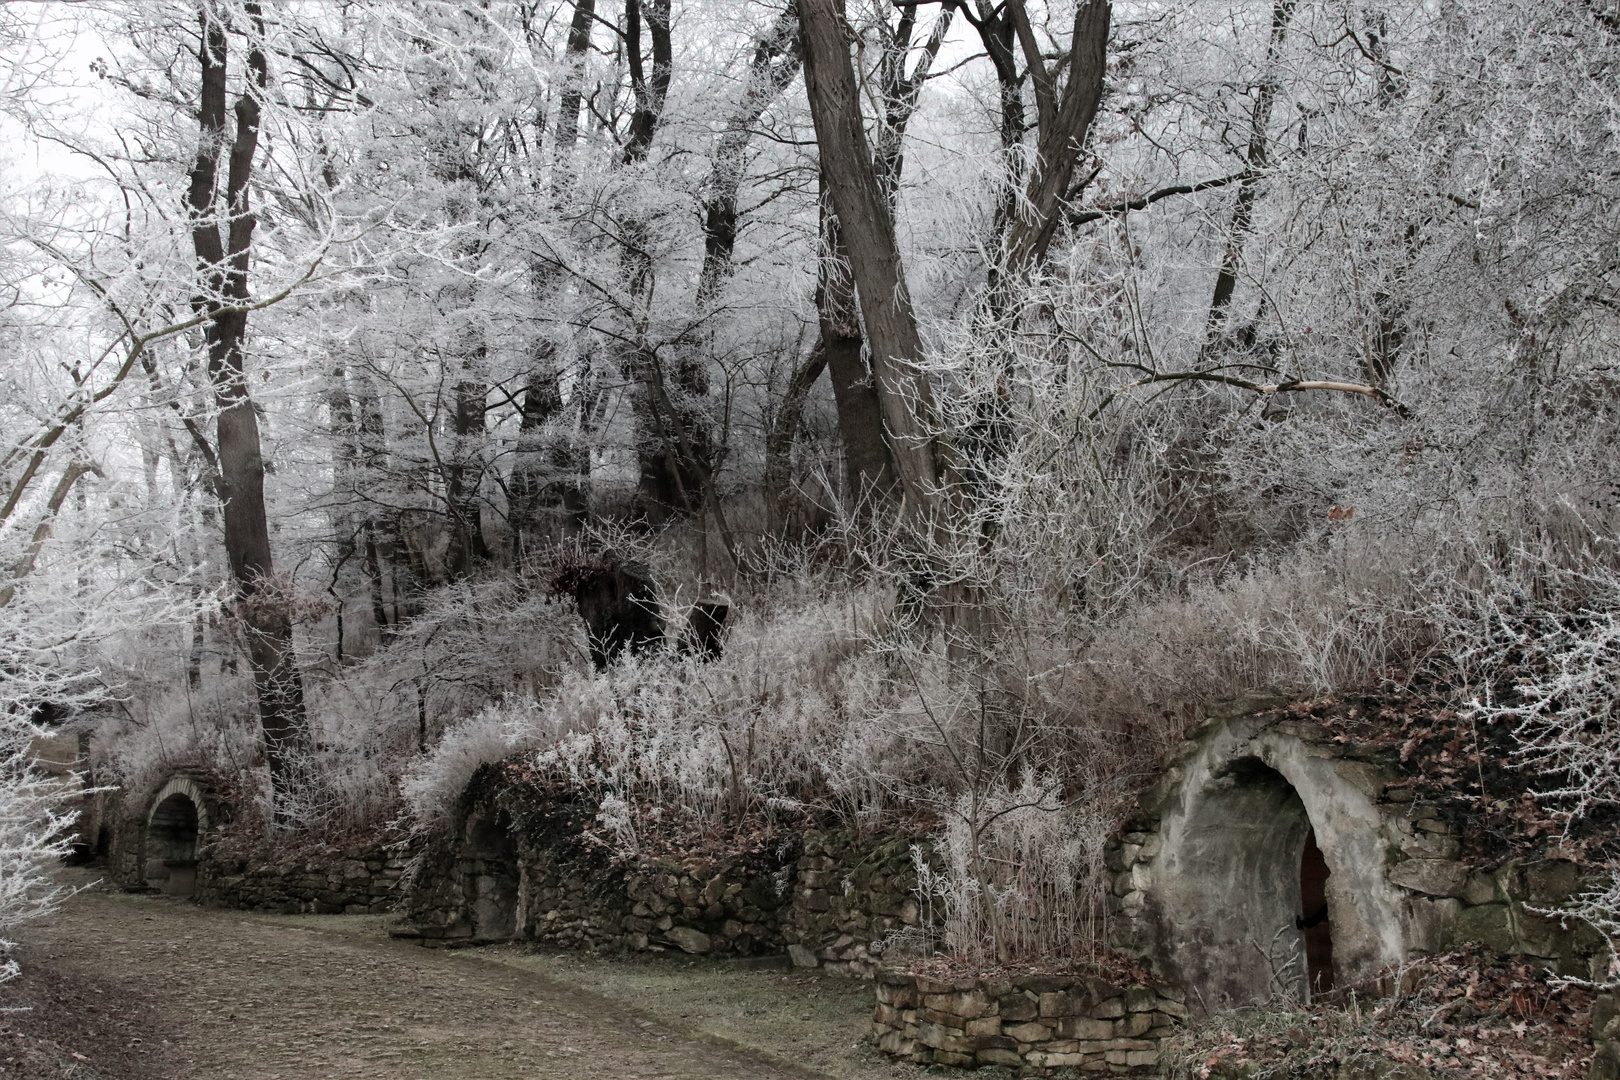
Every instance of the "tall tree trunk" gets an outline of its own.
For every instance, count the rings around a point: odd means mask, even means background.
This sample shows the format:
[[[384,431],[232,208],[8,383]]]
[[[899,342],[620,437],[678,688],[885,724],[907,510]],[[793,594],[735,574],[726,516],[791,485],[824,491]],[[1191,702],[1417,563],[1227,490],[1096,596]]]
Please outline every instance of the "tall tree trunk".
[[[940,483],[954,472],[945,449],[929,429],[933,411],[930,386],[917,367],[924,353],[907,288],[888,203],[876,172],[864,130],[857,85],[850,58],[840,0],[801,0],[805,80],[821,158],[821,169],[848,248],[850,264],[870,345],[871,363],[879,400],[908,511],[912,516],[933,517],[942,509]]]
[[[826,366],[826,353],[822,342],[818,341],[804,361],[791,374],[766,441],[763,484],[766,495],[770,531],[777,536],[786,536],[791,525],[795,501],[792,486],[792,449],[803,418],[804,405],[812,388]]]
[[[464,366],[462,379],[454,387],[455,400],[452,418],[454,438],[452,456],[446,471],[446,508],[450,529],[450,544],[445,557],[447,574],[453,578],[466,577],[487,561],[488,554],[484,540],[480,491],[486,464],[486,422],[488,386],[484,377],[485,351],[481,333],[471,350],[471,362]]]
[[[756,41],[745,92],[734,113],[730,116],[716,145],[706,195],[703,221],[705,254],[698,285],[698,311],[706,315],[717,303],[724,285],[731,275],[739,222],[737,201],[746,162],[746,153],[755,125],[800,70],[801,62],[797,46],[797,3],[790,2],[768,31]]]
[[[565,47],[565,56],[568,67],[559,104],[555,157],[559,171],[565,173],[569,171],[568,162],[578,138],[580,113],[583,103],[584,66],[595,18],[595,0],[575,0],[573,15]],[[554,186],[561,188],[567,186],[560,181]]]
[[[673,72],[671,28],[671,0],[645,0],[626,0],[624,41],[634,100],[627,138],[621,152],[621,164],[632,165],[645,161],[661,118]],[[644,59],[641,52],[641,31],[644,20],[651,42],[653,63],[650,76],[644,71]]]
[[[833,211],[824,176],[820,202],[822,251],[818,267],[816,300],[821,344],[833,389],[844,456],[847,497],[859,508],[885,499],[893,493],[897,477],[884,427],[882,406],[874,379],[863,353],[863,341],[852,272],[838,217]]]
[[[336,659],[341,664],[344,659],[343,595],[338,589],[343,569],[357,553],[361,528],[356,506],[358,499],[358,434],[354,404],[347,386],[346,366],[340,355],[335,359],[329,377],[327,400],[333,446],[333,490],[329,514],[333,533],[332,574],[328,589],[335,602],[337,628]]]
[[[224,207],[224,236],[218,218],[218,161],[225,145],[227,36],[224,27],[205,6],[201,18],[200,146],[189,176],[188,207],[201,288],[193,306],[209,316],[205,338],[217,409],[217,453],[227,555],[237,586],[238,607],[253,673],[273,788],[284,786],[290,766],[289,755],[307,744],[301,676],[297,666],[288,604],[271,586],[273,568],[264,495],[264,467],[257,416],[248,391],[244,362],[250,254],[255,218],[249,207],[249,189],[259,133],[260,99],[268,83],[267,58],[255,42],[248,47],[249,84],[235,105],[236,132],[230,148]],[[251,0],[243,5],[254,39],[264,32],[258,4]]]
[[[1004,170],[993,218],[994,251],[1001,248],[1016,216],[1019,192],[1025,181],[1025,160],[1021,147],[1027,128],[1023,90],[1024,76],[1018,71],[1016,32],[1005,5],[999,5],[990,0],[977,0],[977,18],[964,7],[964,15],[977,30],[997,76],[1000,104],[999,134]],[[1000,295],[1001,262],[995,258],[989,268],[989,291],[992,296]]]
[[[693,460],[683,452],[676,432],[685,433],[692,453],[707,453],[706,427],[689,403],[707,394],[707,374],[686,363],[671,380],[658,353],[641,343],[627,347],[621,366],[635,387],[634,412],[637,422],[638,487],[636,512],[649,523],[659,524],[673,516],[691,514],[701,503],[699,471],[707,471],[708,459]],[[673,70],[669,0],[626,0],[624,44],[634,103],[619,163],[628,167],[645,163],[661,119]],[[650,286],[651,266],[637,244],[626,247],[623,270],[632,296],[638,303]],[[641,45],[644,22],[652,47],[652,69],[647,71]],[[632,236],[643,228],[644,221],[630,221],[624,227]]]
[[[587,478],[589,461],[581,442],[582,426],[569,420],[582,421],[586,387],[576,384],[571,402],[564,402],[555,345],[547,338],[537,342],[521,406],[520,425],[510,487],[510,516],[520,553],[527,553],[578,534],[585,524],[588,510]]]
[[[1060,99],[1056,90],[1059,63],[1047,68],[1021,0],[1008,0],[1008,11],[1023,48],[1036,100],[1039,126],[1036,159],[1025,190],[1023,211],[1015,215],[1007,238],[1006,269],[1019,274],[1043,262],[1062,216],[1063,205],[1078,194],[1073,178],[1103,95],[1107,44],[1111,18],[1111,4],[1105,0],[1084,0],[1076,10],[1067,62],[1068,76]]]
[[[863,341],[848,253],[824,174],[819,199],[821,248],[816,297],[820,334],[819,351],[832,381],[845,462],[846,493],[853,506],[866,510],[892,495],[897,477],[883,427],[882,405],[863,352]],[[904,137],[932,64],[942,46],[954,9],[948,5],[941,12],[915,66],[908,72],[916,14],[915,7],[904,9],[879,58],[879,88],[883,109],[873,166],[892,218],[904,161]],[[773,435],[779,434],[775,475],[786,476],[785,462],[791,455],[791,441],[799,429],[805,396],[784,399]],[[773,492],[771,458],[767,454],[767,492]],[[784,490],[774,497],[779,504],[786,494]]]
[[[374,619],[381,639],[385,643],[395,634],[407,611],[401,609],[398,599],[402,594],[413,597],[420,591],[420,582],[414,579],[398,526],[398,518],[380,518],[376,508],[383,499],[379,492],[389,483],[389,453],[381,397],[371,373],[362,364],[353,366],[349,372],[353,387],[358,458],[356,493],[370,501],[361,528],[364,544],[364,565],[369,582]],[[392,605],[385,593],[385,570],[387,579],[386,593],[393,597]]]

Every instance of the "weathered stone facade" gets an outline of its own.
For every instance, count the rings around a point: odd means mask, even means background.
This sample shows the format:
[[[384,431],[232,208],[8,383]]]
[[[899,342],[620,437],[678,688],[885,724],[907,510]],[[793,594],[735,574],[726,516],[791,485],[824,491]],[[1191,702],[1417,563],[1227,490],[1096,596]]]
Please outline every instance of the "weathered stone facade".
[[[1161,1044],[1188,1013],[1180,990],[1142,986],[1119,987],[1094,977],[1045,975],[946,981],[884,969],[877,974],[875,1028],[882,1052],[921,1064],[973,1067],[988,1065],[1042,1069],[1060,1067],[1115,1073],[1151,1073],[1158,1065]]]
[[[592,818],[588,808],[564,803],[536,804],[487,780],[475,781],[453,827],[429,843],[402,906],[404,917],[394,933],[434,947],[516,939],[599,952],[679,950],[687,953],[732,956],[790,955],[794,964],[864,975],[874,969],[888,935],[918,921],[910,837],[859,837],[846,830],[809,830],[779,839],[767,848],[725,858],[645,859],[624,865],[581,837]]]
[[[919,909],[914,893],[917,881],[912,846],[931,852],[928,842],[911,836],[863,838],[844,830],[808,832],[803,840],[803,855],[796,861],[796,889],[782,934],[797,967],[817,966],[862,977],[874,970],[882,951],[873,951],[897,931],[919,926]]]
[[[1114,872],[1111,935],[1117,949],[1151,960],[1157,973],[1189,989],[1207,1007],[1245,1003],[1281,991],[1306,995],[1299,868],[1308,833],[1318,844],[1329,869],[1326,894],[1336,986],[1364,983],[1392,964],[1473,941],[1498,952],[1539,957],[1563,974],[1587,976],[1608,963],[1601,938],[1587,926],[1536,914],[1565,900],[1584,885],[1576,864],[1552,858],[1474,867],[1460,860],[1455,821],[1413,797],[1386,742],[1361,743],[1261,702],[1250,701],[1211,719],[1168,761],[1160,781],[1139,799],[1140,812],[1109,847],[1109,866]]]
[[[1620,1080],[1620,1003],[1613,992],[1597,996],[1591,1013],[1591,1030],[1594,1046],[1593,1060],[1589,1070],[1587,1080]]]
[[[111,803],[111,815],[117,824],[112,831],[108,861],[109,874],[120,886],[133,891],[159,891],[219,907],[287,913],[380,913],[392,910],[408,857],[379,845],[289,853],[272,847],[246,851],[229,850],[222,840],[221,828],[232,818],[230,807],[217,797],[204,775],[181,772],[144,792],[117,792]]]
[[[110,815],[116,824],[110,831],[108,866],[113,879],[125,889],[162,891],[184,896],[194,895],[203,860],[220,827],[230,819],[230,809],[218,798],[204,776],[180,771],[145,791],[119,791],[110,804]],[[185,836],[165,820],[168,810],[185,808]]]

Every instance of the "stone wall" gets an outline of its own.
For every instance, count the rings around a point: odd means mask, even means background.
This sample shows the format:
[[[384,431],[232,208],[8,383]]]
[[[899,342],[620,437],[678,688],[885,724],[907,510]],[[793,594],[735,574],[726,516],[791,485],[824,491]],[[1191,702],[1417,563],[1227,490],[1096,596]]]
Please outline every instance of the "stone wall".
[[[227,908],[285,913],[346,914],[379,914],[392,909],[406,864],[403,858],[375,845],[314,854],[226,856],[205,849],[199,859],[196,898],[200,903]]]
[[[895,932],[919,926],[919,910],[914,895],[917,880],[911,848],[915,845],[927,853],[933,849],[926,840],[909,836],[864,838],[845,830],[807,832],[803,841],[803,854],[795,863],[796,887],[781,933],[796,966],[825,968],[863,977],[874,969],[889,938]]]
[[[1616,1002],[1616,995],[1611,992],[1599,995],[1595,998],[1591,1016],[1591,1031],[1594,1047],[1593,1059],[1586,1080],[1620,1080],[1620,1002]]]
[[[532,800],[532,793],[502,789],[487,776],[474,780],[452,827],[430,842],[404,898],[402,923],[392,932],[434,948],[516,939],[595,952],[668,951],[729,956],[789,955],[794,964],[864,976],[874,968],[890,934],[918,922],[910,836],[863,837],[844,830],[809,829],[777,838],[759,849],[723,858],[643,859],[626,864],[584,838],[595,817],[588,806]]]
[[[1092,977],[1036,975],[948,982],[881,968],[877,974],[874,1026],[882,1053],[924,1064],[969,1067],[988,1065],[1040,1068],[1069,1067],[1087,1071],[1150,1073],[1157,1069],[1162,1041],[1174,1033],[1187,1012],[1181,991],[1143,986],[1118,987]]]

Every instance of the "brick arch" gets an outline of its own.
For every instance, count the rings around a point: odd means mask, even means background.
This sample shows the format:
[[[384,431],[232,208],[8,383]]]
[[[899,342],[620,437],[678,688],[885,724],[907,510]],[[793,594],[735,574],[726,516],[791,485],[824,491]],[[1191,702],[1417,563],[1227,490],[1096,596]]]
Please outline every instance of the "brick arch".
[[[159,806],[171,795],[180,794],[188,797],[195,807],[198,817],[198,828],[199,834],[207,833],[212,825],[209,808],[210,798],[204,788],[192,777],[178,775],[172,777],[161,786],[148,805],[147,818],[148,827]]]

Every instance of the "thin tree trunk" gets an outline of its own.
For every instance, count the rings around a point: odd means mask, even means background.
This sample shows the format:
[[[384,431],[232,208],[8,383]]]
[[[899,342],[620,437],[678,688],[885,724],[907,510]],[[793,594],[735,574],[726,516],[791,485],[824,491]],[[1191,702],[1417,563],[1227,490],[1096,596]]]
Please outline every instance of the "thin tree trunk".
[[[913,51],[912,40],[917,11],[916,4],[902,8],[897,26],[885,45],[879,60],[879,86],[883,115],[875,130],[877,141],[874,154],[874,166],[893,215],[904,161],[905,133],[918,104],[921,92],[950,28],[955,7],[948,3],[942,6],[920,56],[909,73],[905,66]]]
[[[707,428],[688,403],[707,394],[706,374],[698,365],[684,364],[674,380],[666,379],[661,357],[640,345],[628,348],[622,366],[636,386],[634,410],[637,421],[638,486],[637,511],[648,523],[660,524],[674,514],[691,514],[701,501],[699,472],[708,469]],[[624,44],[634,102],[627,137],[621,151],[620,164],[629,167],[645,163],[661,119],[673,70],[669,0],[626,0]],[[638,303],[650,284],[650,267],[644,254],[627,246],[623,262],[630,293]],[[649,75],[641,49],[643,22],[652,43],[652,67]],[[643,222],[631,221],[624,226],[631,235],[643,228]],[[693,460],[682,448],[682,443],[705,457]],[[686,433],[685,440],[676,440],[677,430]]]
[[[1239,182],[1227,244],[1216,278],[1206,323],[1205,350],[1211,347],[1218,341],[1235,290],[1245,244],[1252,230],[1254,209],[1258,198],[1261,175],[1268,163],[1268,134],[1275,98],[1280,89],[1277,72],[1278,60],[1296,0],[1275,0],[1264,75],[1257,91],[1253,109],[1245,175]]]
[[[330,375],[327,399],[333,445],[333,472],[334,478],[331,517],[334,553],[332,576],[328,589],[336,605],[337,639],[337,661],[342,664],[344,656],[343,596],[338,590],[342,569],[357,552],[361,527],[355,505],[360,496],[358,478],[359,444],[355,408],[347,384],[346,366],[341,358],[336,358]]]
[[[963,11],[977,30],[997,75],[1001,112],[999,135],[1005,170],[993,218],[993,234],[997,251],[1002,246],[1016,216],[1019,192],[1025,181],[1024,157],[1020,151],[1027,128],[1024,112],[1023,77],[1017,70],[1016,33],[1005,7],[990,0],[977,0],[978,19]],[[992,296],[1000,295],[999,279],[1002,269],[999,259],[994,259],[989,269],[989,291]]]
[[[68,467],[47,500],[44,513],[21,557],[9,570],[9,580],[0,591],[0,607],[6,607],[14,598],[18,582],[33,571],[39,554],[51,533],[53,523],[69,492],[80,478],[87,472],[96,471],[92,466],[79,462],[73,462]]]

